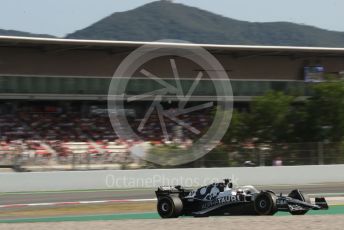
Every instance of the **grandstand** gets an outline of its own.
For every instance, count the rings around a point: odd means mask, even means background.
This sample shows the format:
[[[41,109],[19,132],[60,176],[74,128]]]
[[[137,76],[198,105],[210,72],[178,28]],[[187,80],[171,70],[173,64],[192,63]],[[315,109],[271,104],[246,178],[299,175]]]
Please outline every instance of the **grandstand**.
[[[8,37],[0,37],[0,164],[4,165],[16,163],[22,165],[71,165],[94,164],[138,167],[140,162],[129,154],[128,149],[135,140],[120,140],[112,128],[106,110],[108,88],[114,72],[123,59],[135,49],[147,43],[141,42],[109,41],[97,41]],[[306,85],[310,84],[305,77],[305,69],[312,67],[320,67],[324,72],[340,76],[344,69],[344,49],[333,48],[285,47],[257,46],[199,45],[209,51],[220,61],[231,80],[236,107],[244,108],[253,96],[259,96],[270,90],[282,91],[299,96],[301,99],[309,95]],[[184,88],[190,86],[200,68],[196,64],[180,57],[177,61]],[[136,95],[156,89],[153,82],[136,73],[128,86],[128,95]],[[155,74],[168,80],[173,76],[166,63],[169,57],[151,60],[145,67]],[[208,85],[209,79],[204,78],[191,100],[196,104],[201,101],[214,101],[214,90]],[[211,110],[199,114],[193,114],[183,117],[184,121],[204,131],[209,123]],[[158,131],[158,118],[155,114],[151,119],[150,126],[143,134],[145,140],[160,144],[164,141],[162,136]],[[133,126],[137,126],[142,118],[142,114],[149,104],[149,99],[143,99],[130,105],[134,112],[131,116]],[[192,133],[185,131],[179,145],[188,145],[194,137]],[[166,43],[167,46],[194,46],[190,44]],[[170,132],[175,132],[172,122],[166,124]],[[162,45],[158,43],[148,43],[154,45]],[[173,102],[169,108],[173,109]]]

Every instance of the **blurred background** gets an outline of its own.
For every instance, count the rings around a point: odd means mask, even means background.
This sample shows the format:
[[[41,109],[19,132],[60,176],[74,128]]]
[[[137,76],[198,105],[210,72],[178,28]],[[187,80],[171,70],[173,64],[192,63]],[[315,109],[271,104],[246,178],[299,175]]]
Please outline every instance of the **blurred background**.
[[[178,149],[186,151],[205,133],[213,121],[216,107],[216,94],[213,83],[206,74],[217,69],[204,69],[191,61],[178,57],[165,57],[153,60],[142,67],[173,85],[173,74],[168,60],[175,58],[180,76],[183,91],[187,93],[199,72],[205,73],[186,107],[190,107],[209,102],[215,102],[214,107],[177,117],[201,132],[197,135],[171,120],[166,119],[166,127],[171,139],[164,138],[157,113],[152,114],[143,130],[137,130],[153,100],[146,99],[125,103],[125,115],[132,129],[141,136],[142,140],[122,139],[117,136],[108,117],[107,95],[112,75],[126,56],[146,42],[162,39],[179,39],[198,43],[216,57],[223,66],[231,81],[234,98],[234,108],[231,124],[220,144],[209,153],[195,161],[178,167],[247,167],[264,166],[338,164],[344,164],[344,48],[344,33],[293,22],[252,22],[228,18],[214,13],[172,1],[156,1],[131,10],[112,14],[84,28],[68,34],[62,38],[55,35],[38,34],[14,30],[0,30],[0,66],[0,164],[1,170],[28,171],[119,169],[157,168],[163,167],[136,157],[130,150],[138,141],[147,143],[151,146],[147,154],[161,154]],[[127,95],[138,95],[160,89],[158,84],[138,71],[132,76],[120,76],[124,78],[131,77],[126,90]],[[177,106],[175,98],[168,94],[161,104],[167,110],[175,110]]]

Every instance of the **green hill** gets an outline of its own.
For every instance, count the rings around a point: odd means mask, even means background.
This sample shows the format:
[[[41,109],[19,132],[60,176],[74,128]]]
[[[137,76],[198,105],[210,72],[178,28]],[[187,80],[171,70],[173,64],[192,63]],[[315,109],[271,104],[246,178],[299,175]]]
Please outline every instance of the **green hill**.
[[[23,32],[14,30],[6,30],[0,29],[0,36],[13,36],[30,37],[40,37],[49,38],[53,38],[54,36],[43,34],[35,34],[27,32]]]
[[[185,40],[197,43],[242,44],[257,45],[284,45],[307,46],[321,46],[344,47],[344,33],[325,30],[314,27],[285,22],[263,23],[254,23],[236,20],[211,13],[197,8],[191,7],[181,4],[172,3],[164,1],[157,1],[126,12],[115,13],[103,19],[84,29],[80,30],[68,35],[67,38],[84,39],[125,40],[146,41],[152,41],[162,39],[178,39]]]

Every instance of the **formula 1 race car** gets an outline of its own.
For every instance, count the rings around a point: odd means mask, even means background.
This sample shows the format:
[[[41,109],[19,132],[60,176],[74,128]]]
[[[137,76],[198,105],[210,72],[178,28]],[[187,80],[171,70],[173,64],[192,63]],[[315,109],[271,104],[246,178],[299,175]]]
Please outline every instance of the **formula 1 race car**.
[[[324,197],[319,197],[315,198],[315,204],[311,204],[310,197],[297,189],[290,192],[287,196],[277,195],[273,192],[268,190],[258,190],[252,186],[244,186],[233,188],[231,181],[225,178],[224,182],[215,183],[193,190],[186,189],[180,186],[159,187],[157,191],[155,192],[158,200],[157,207],[157,211],[162,218],[175,218],[183,215],[188,216],[200,217],[224,215],[273,215],[278,211],[283,211],[291,213],[293,215],[304,215],[310,210],[315,210],[328,209],[327,203]]]

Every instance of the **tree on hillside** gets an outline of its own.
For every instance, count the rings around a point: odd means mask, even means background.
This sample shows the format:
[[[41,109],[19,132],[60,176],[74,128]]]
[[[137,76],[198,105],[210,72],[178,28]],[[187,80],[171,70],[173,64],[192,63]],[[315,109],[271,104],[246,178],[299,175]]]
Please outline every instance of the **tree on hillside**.
[[[292,96],[287,95],[282,92],[268,92],[263,96],[254,98],[250,105],[250,112],[242,112],[236,111],[233,113],[231,125],[222,141],[226,145],[224,149],[230,153],[230,161],[232,165],[239,163],[251,158],[248,153],[252,152],[260,156],[265,156],[263,162],[268,164],[278,157],[282,158],[286,164],[297,162],[301,164],[317,163],[320,145],[321,145],[328,162],[339,162],[343,160],[341,157],[344,146],[344,81],[329,79],[328,81],[311,85],[312,95],[307,101],[298,101]]]
[[[231,121],[230,126],[225,135],[223,139],[224,144],[225,143],[229,143],[245,141],[247,139],[251,137],[249,131],[250,131],[249,122],[250,118],[250,114],[249,114],[245,112],[240,112],[236,110],[233,111],[233,112]]]
[[[251,104],[251,110],[250,123],[251,135],[260,142],[279,142],[286,141],[291,131],[290,129],[291,127],[288,120],[291,104],[294,100],[294,96],[289,96],[281,92],[268,92],[263,96],[254,98]]]
[[[344,134],[344,81],[335,81],[331,78],[329,81],[317,84],[312,87],[314,93],[313,97],[309,100],[307,105],[308,109],[309,119],[309,129],[311,129],[314,141],[320,141],[327,140],[333,142],[338,142],[343,140]]]

